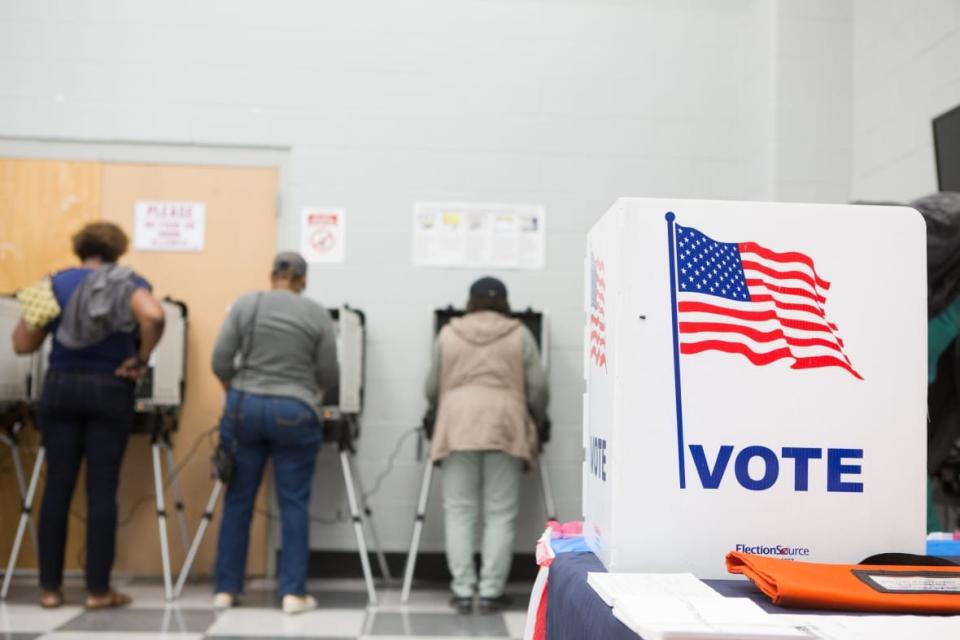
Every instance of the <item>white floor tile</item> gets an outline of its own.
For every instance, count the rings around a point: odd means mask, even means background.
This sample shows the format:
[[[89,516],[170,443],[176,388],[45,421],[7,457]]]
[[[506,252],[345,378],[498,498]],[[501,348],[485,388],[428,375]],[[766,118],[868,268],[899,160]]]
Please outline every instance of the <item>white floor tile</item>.
[[[461,635],[453,636],[426,636],[422,635],[414,636],[395,636],[373,635],[359,636],[358,640],[462,640],[465,636]],[[502,636],[470,636],[471,640],[507,640]]]
[[[203,640],[203,634],[184,634],[178,633],[174,634],[131,632],[51,632],[40,636],[39,640]]]
[[[511,611],[502,613],[507,629],[508,633],[511,638],[522,638],[525,630],[526,620],[526,612],[519,612]]]
[[[220,614],[216,622],[207,630],[207,636],[242,636],[253,637],[267,633],[274,636],[322,637],[353,637],[361,634],[366,613],[364,610],[349,610],[335,609],[319,610],[294,616],[288,615],[276,610],[260,609],[235,609]]]
[[[3,603],[0,606],[0,632],[45,632],[55,629],[80,613],[83,608],[72,606],[64,606],[57,609],[46,610],[34,605],[11,605]]]
[[[381,611],[400,611],[406,609],[428,612],[452,612],[449,602],[451,595],[450,590],[417,590],[411,591],[409,603],[405,606],[401,602],[401,591],[396,589],[378,590],[379,604],[377,608]]]
[[[118,589],[133,598],[133,606],[139,608],[165,608],[170,605],[165,598],[163,588],[159,586],[147,584],[128,584]],[[183,609],[211,609],[212,593],[209,585],[192,585],[185,587],[180,598],[173,605]]]

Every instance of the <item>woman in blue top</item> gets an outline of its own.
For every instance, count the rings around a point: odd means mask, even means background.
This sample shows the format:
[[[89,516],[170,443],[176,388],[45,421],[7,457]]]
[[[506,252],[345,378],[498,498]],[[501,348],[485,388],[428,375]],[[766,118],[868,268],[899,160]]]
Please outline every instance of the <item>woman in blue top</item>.
[[[48,334],[53,335],[49,366],[38,410],[38,420],[47,457],[46,483],[40,512],[39,549],[41,605],[50,609],[64,603],[61,588],[69,509],[82,459],[86,458],[87,531],[85,568],[88,609],[128,605],[130,597],[111,591],[110,572],[114,558],[117,516],[116,496],[119,472],[134,414],[134,382],[145,373],[146,361],[162,335],[164,315],[146,280],[115,262],[127,250],[127,236],[113,223],[89,223],[73,237],[73,248],[82,265],[56,273],[51,277],[53,293],[62,311],[47,327],[31,328],[21,319],[13,334],[14,350],[21,355],[39,350]]]

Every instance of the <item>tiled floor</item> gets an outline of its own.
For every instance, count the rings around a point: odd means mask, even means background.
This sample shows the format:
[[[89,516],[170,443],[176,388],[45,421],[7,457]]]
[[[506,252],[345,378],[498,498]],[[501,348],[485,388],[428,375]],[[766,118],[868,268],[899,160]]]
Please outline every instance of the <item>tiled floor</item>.
[[[27,582],[15,582],[7,601],[0,604],[0,640],[297,640],[318,639],[337,640],[419,638],[434,640],[469,637],[487,639],[522,638],[529,585],[511,585],[508,591],[515,603],[505,613],[461,615],[454,613],[448,606],[449,593],[437,585],[415,590],[408,606],[401,605],[398,587],[378,587],[379,606],[369,608],[362,583],[356,580],[313,581],[309,590],[319,600],[318,610],[297,616],[288,616],[278,610],[271,585],[261,581],[251,585],[240,607],[219,614],[210,609],[210,589],[208,585],[190,585],[176,604],[168,605],[164,602],[162,586],[156,583],[118,581],[117,587],[135,598],[132,607],[111,611],[86,611],[82,608],[83,590],[70,585],[66,590],[67,605],[55,610],[43,610],[36,604],[39,592]]]

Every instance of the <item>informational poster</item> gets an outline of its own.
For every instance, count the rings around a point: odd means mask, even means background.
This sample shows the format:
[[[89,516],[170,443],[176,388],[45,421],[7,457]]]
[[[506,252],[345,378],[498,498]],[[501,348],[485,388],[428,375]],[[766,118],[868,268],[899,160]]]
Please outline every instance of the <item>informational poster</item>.
[[[301,252],[308,263],[342,263],[345,259],[345,209],[324,207],[302,208],[301,217]]]
[[[434,203],[415,203],[413,212],[412,256],[414,265],[449,267],[479,267],[529,269],[542,269],[544,265],[545,237],[545,214],[543,206],[520,204]]]
[[[135,204],[134,248],[143,251],[178,252],[199,252],[205,249],[205,202],[178,202],[142,201]]]

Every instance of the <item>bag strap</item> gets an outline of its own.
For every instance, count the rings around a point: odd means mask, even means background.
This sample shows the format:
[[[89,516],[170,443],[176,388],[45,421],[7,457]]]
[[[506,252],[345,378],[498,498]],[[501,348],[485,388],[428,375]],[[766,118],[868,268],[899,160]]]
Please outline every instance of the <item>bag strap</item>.
[[[254,308],[248,328],[246,342],[241,357],[241,365],[234,377],[248,367],[248,361],[253,349],[253,340],[255,333],[256,323],[263,294],[262,292],[258,292]],[[244,397],[244,390],[237,390],[238,394],[234,414],[234,427],[235,431],[233,440],[231,444],[232,453],[235,455],[238,447],[240,424],[240,410]]]
[[[241,366],[240,370],[247,368],[249,358],[252,353],[256,324],[258,318],[260,306],[263,294],[262,292],[258,292],[255,303],[254,309],[249,323],[245,342],[244,349],[241,355]]]

